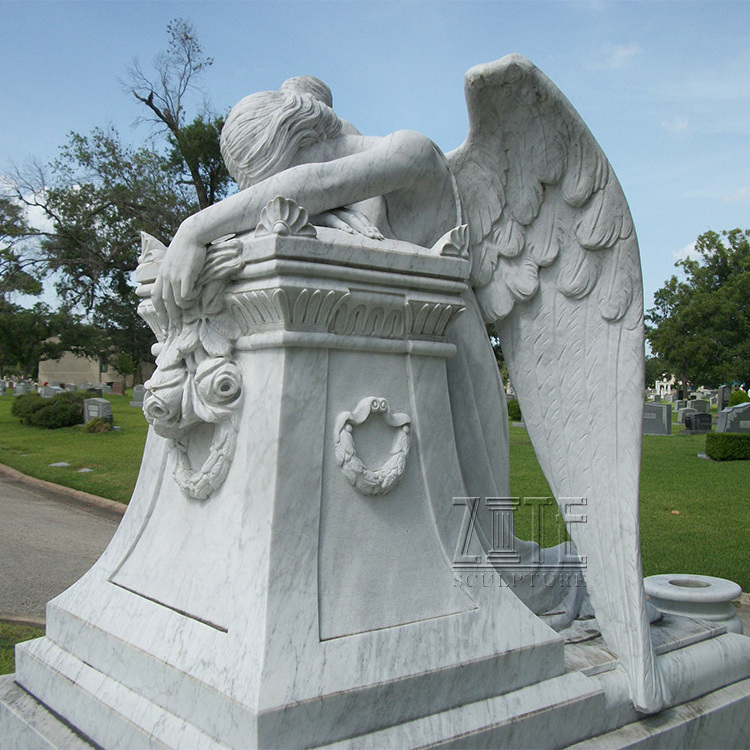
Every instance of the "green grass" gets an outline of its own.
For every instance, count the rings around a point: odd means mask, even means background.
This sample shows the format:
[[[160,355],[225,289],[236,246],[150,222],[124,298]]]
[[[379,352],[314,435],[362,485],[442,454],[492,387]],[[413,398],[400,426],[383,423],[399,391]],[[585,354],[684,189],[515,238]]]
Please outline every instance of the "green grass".
[[[0,396],[0,462],[31,476],[125,503],[129,501],[139,470],[148,426],[140,409],[129,406],[130,396],[107,395],[112,407],[115,424],[122,430],[95,434],[87,433],[82,425],[54,430],[49,430],[20,424],[19,420],[11,415],[13,395]],[[49,463],[68,462],[70,467],[49,467]],[[94,469],[89,473],[77,473],[82,468]]]
[[[15,644],[32,639],[40,637],[44,635],[44,629],[33,626],[0,622],[0,675],[9,674],[15,672],[14,663],[14,648]]]
[[[696,457],[705,450],[705,435],[683,436],[684,426],[673,424],[673,436],[643,436],[640,507],[641,517],[641,544],[644,576],[665,573],[693,573],[727,578],[740,584],[745,592],[750,589],[750,461],[715,462]],[[549,489],[536,460],[525,429],[510,427],[511,493],[520,496],[549,494]],[[554,544],[562,524],[554,508],[545,508],[542,542]],[[522,538],[531,538],[530,511],[522,507],[516,514],[516,534]]]

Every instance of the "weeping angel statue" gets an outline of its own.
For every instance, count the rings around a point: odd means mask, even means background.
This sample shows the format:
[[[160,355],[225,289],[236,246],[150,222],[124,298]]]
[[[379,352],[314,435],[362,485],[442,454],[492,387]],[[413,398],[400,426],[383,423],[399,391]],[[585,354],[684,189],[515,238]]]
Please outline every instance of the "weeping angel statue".
[[[366,137],[334,113],[329,88],[315,77],[290,78],[278,91],[253,94],[234,106],[221,133],[222,154],[241,191],[183,221],[167,251],[152,295],[155,308],[166,322],[178,319],[201,291],[200,277],[209,244],[224,236],[255,229],[264,206],[279,195],[293,200],[308,210],[312,223],[378,238],[391,238],[429,247],[457,225],[468,225],[471,272],[465,312],[450,331],[458,352],[448,363],[448,384],[463,481],[471,497],[509,496],[507,413],[502,385],[484,324],[494,324],[540,465],[561,508],[573,498],[585,499],[587,522],[571,524],[571,537],[585,558],[588,589],[602,635],[629,675],[632,701],[638,710],[655,713],[670,699],[653,651],[641,574],[638,515],[643,369],[643,306],[638,244],[627,204],[611,166],[579,115],[556,87],[528,60],[513,54],[496,62],[471,68],[464,81],[471,125],[464,144],[445,155],[426,136],[401,130],[384,137]]]

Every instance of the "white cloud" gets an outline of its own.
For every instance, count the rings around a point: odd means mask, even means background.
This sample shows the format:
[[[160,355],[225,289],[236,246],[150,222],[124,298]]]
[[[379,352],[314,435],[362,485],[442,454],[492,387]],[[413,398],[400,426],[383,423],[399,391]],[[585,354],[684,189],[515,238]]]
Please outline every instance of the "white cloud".
[[[632,60],[641,54],[642,50],[636,43],[625,44],[607,45],[596,53],[594,58],[591,63],[592,69],[607,70],[621,70],[629,66]]]
[[[696,250],[696,243],[694,241],[680,249],[672,252],[672,254],[674,261],[684,260],[688,258],[697,259],[701,256]]]
[[[26,206],[26,212],[27,220],[30,226],[42,232],[53,232],[54,228],[53,222],[51,220],[40,206]]]
[[[750,202],[750,186],[742,186],[732,193],[721,196],[722,201],[730,203]]]
[[[685,117],[677,117],[667,120],[663,120],[661,124],[665,131],[673,133],[678,133],[687,129],[689,125],[689,120]]]

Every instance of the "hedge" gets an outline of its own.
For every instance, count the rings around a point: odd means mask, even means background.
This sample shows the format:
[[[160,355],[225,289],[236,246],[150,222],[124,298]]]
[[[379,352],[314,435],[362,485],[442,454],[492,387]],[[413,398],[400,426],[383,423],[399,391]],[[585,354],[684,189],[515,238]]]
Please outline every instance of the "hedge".
[[[750,460],[750,434],[724,433],[711,432],[706,434],[706,455],[710,458],[721,461],[726,460]]]
[[[516,399],[508,399],[507,404],[509,419],[512,421],[517,422],[522,421],[522,415],[520,405]]]
[[[24,424],[51,429],[73,426],[84,422],[83,409],[84,394],[66,392],[60,393],[51,398],[42,398],[36,391],[22,396],[14,397],[11,412]]]

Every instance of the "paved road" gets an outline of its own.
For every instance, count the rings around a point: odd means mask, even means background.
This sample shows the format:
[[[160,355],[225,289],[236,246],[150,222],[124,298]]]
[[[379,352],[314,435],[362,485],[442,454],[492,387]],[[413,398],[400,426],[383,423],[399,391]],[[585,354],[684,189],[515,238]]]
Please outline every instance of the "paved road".
[[[50,490],[36,488],[0,475],[0,619],[14,619],[43,623],[46,603],[81,577],[96,561],[107,546],[122,517],[106,509],[88,506]]]

